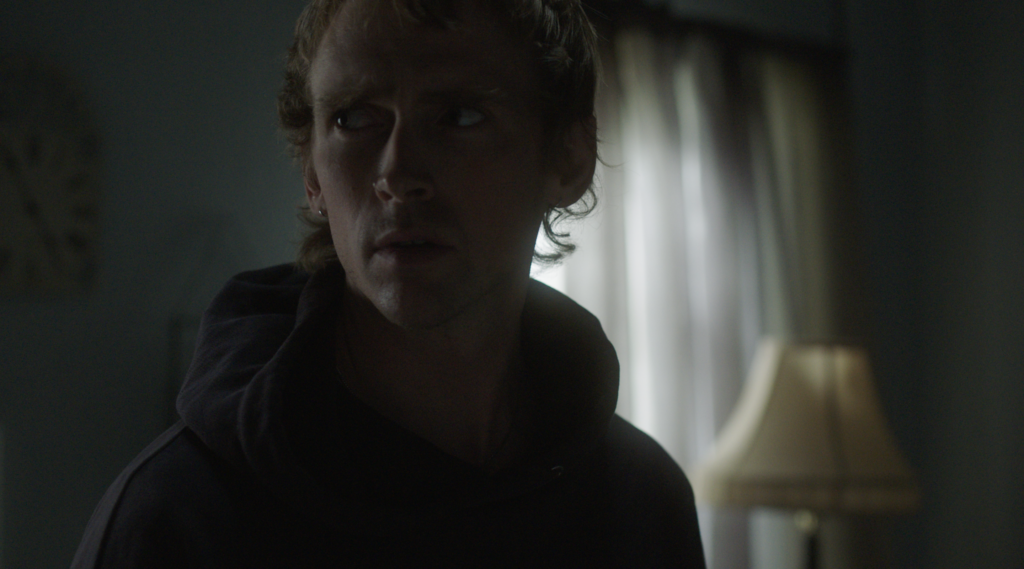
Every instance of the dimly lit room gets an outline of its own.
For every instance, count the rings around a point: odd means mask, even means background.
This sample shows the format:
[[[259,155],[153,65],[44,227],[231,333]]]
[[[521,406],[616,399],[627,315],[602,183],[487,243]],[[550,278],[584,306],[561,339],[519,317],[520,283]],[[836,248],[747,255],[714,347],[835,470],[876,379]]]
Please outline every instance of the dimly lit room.
[[[1024,3],[1019,0],[582,0],[597,35],[596,168],[592,191],[541,227],[530,275],[594,314],[618,361],[616,414],[655,439],[693,486],[703,557],[709,569],[862,568],[1024,568],[1024,288]],[[310,195],[309,168],[278,117],[286,60],[305,0],[110,2],[5,0],[0,18],[0,569],[69,567],[108,488],[146,446],[179,423],[179,390],[190,372],[206,308],[233,274],[294,262],[317,209]],[[679,566],[616,561],[612,566]]]

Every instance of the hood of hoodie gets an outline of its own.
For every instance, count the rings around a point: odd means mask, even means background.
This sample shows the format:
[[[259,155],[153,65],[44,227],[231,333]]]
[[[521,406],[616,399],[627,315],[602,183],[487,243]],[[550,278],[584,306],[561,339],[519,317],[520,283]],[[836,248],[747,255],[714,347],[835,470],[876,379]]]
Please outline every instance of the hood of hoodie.
[[[367,407],[345,390],[335,368],[335,322],[345,275],[337,265],[311,275],[298,271],[290,264],[240,274],[229,281],[204,314],[194,359],[176,404],[183,421],[215,454],[256,480],[285,502],[347,527],[373,528],[375,524],[393,529],[396,517],[418,522],[452,508],[464,508],[536,490],[579,465],[603,437],[614,412],[618,388],[618,361],[596,318],[567,297],[536,281],[531,282],[522,317],[522,344],[527,373],[519,391],[520,405],[528,406],[531,423],[527,455],[511,467],[490,474],[450,456]]]

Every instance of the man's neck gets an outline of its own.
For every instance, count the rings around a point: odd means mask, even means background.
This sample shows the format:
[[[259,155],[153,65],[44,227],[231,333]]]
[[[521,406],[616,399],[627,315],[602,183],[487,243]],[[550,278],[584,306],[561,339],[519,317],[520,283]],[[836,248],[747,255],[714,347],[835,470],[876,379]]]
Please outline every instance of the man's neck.
[[[492,470],[512,457],[506,444],[511,428],[515,385],[522,371],[518,316],[493,317],[430,330],[407,330],[386,320],[368,300],[346,294],[337,328],[336,357],[343,383],[358,398],[375,410],[446,452],[468,462]]]

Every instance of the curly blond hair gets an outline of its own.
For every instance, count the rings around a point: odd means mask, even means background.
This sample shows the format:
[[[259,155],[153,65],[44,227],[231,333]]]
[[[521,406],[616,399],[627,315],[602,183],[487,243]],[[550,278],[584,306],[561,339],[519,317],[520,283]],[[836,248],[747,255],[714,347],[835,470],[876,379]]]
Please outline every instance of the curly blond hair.
[[[563,140],[570,127],[577,123],[584,125],[592,143],[596,146],[596,132],[593,119],[595,93],[599,71],[596,34],[579,0],[488,0],[487,4],[498,14],[505,16],[513,30],[534,48],[536,67],[539,73],[544,114],[543,118],[550,140]],[[288,52],[283,85],[278,97],[278,116],[292,154],[299,163],[305,175],[310,167],[313,113],[309,82],[310,68],[323,37],[345,0],[311,0],[297,21],[293,43]],[[575,250],[575,245],[568,240],[569,232],[556,230],[556,225],[563,220],[585,217],[597,205],[592,181],[582,198],[573,205],[550,207],[542,219],[543,230],[553,249],[550,253],[534,252],[535,262],[555,264]],[[308,228],[299,247],[297,262],[302,269],[312,272],[337,259],[327,219],[311,212],[307,206],[301,206],[299,216]],[[392,0],[396,9],[406,18],[423,25],[450,28],[457,19],[460,0]]]

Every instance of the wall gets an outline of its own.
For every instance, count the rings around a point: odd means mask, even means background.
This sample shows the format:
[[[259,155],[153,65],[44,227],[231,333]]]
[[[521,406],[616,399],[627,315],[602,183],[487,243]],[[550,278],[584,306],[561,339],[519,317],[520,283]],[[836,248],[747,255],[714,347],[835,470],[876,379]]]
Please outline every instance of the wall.
[[[275,127],[275,96],[292,27],[303,2],[166,0],[97,2],[6,0],[0,18],[0,50],[45,55],[82,83],[102,137],[104,166],[100,271],[94,291],[80,299],[35,301],[0,299],[0,423],[4,431],[3,567],[67,567],[93,507],[115,476],[166,424],[168,320],[173,314],[197,314],[230,272],[289,260],[296,237],[294,206],[303,195],[297,172],[290,164]]]
[[[880,1],[850,3],[851,76],[858,122],[861,188],[871,248],[877,366],[894,429],[920,473],[925,503],[920,514],[893,522],[893,552],[897,567],[957,568],[962,567],[996,568],[1024,566],[1021,530],[1024,526],[1024,483],[1018,474],[1024,467],[1024,381],[1024,308],[1019,291],[1024,290],[1024,70],[1024,4],[1014,1],[957,2],[944,0]]]
[[[918,3],[922,39],[924,151],[917,248],[922,254],[922,298],[918,319],[922,333],[919,366],[929,445],[926,464],[935,464],[930,479],[935,496],[926,525],[927,555],[921,564],[938,567],[1018,567],[1024,565],[1024,464],[1024,302],[1024,109],[1024,2],[1004,1],[966,3],[938,0]]]
[[[841,24],[839,13],[839,1],[833,0],[642,0],[648,5],[667,8],[675,16],[688,20],[705,21],[739,27],[768,34],[821,42],[833,41]]]

